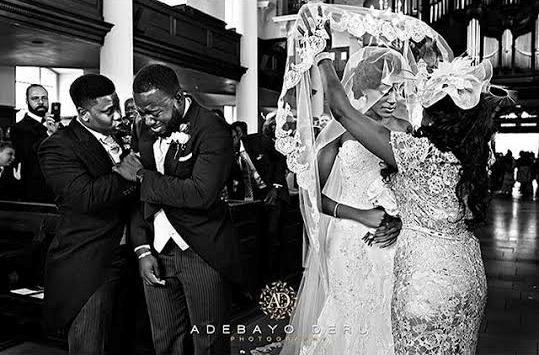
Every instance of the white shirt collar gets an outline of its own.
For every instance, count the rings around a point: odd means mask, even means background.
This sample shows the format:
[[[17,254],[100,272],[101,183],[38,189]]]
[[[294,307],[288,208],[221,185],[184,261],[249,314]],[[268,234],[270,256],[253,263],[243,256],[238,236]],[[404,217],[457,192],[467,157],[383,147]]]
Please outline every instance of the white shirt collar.
[[[190,98],[186,96],[185,99],[185,104],[183,117],[185,117],[186,114],[192,102]]]
[[[41,124],[43,117],[41,117],[29,111],[28,110],[27,115],[35,120],[39,123]]]
[[[240,151],[239,149],[240,153],[242,152],[245,152],[245,148],[242,141],[240,139]]]
[[[108,137],[108,136],[94,130],[84,125],[80,119],[81,118],[77,118],[78,122],[87,130],[100,142]]]

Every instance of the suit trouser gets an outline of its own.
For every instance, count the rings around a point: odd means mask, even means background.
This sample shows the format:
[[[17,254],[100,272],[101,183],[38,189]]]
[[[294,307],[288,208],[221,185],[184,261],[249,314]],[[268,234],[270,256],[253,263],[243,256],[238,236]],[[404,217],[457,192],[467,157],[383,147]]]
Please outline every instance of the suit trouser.
[[[228,321],[230,310],[230,287],[227,281],[223,279],[219,273],[205,262],[192,248],[183,251],[173,243],[169,242],[157,257],[160,263],[161,277],[167,283],[163,286],[152,286],[144,285],[146,299],[152,331],[154,346],[157,355],[164,354],[185,355],[204,355],[208,354],[225,355],[230,354],[230,335],[222,335],[222,325]],[[215,326],[215,334],[208,334],[214,329],[210,326]]]
[[[132,344],[134,327],[129,326],[134,324],[133,318],[134,310],[130,308],[130,294],[132,277],[129,276],[127,257],[128,249],[122,246],[115,255],[111,272],[105,281],[90,297],[79,312],[71,324],[68,333],[69,355],[125,354],[130,352]]]

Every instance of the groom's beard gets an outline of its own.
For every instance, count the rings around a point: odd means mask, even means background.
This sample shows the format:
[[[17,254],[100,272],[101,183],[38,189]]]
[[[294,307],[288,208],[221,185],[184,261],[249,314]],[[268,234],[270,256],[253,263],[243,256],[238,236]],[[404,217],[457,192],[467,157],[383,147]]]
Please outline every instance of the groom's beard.
[[[182,114],[175,108],[174,107],[172,113],[172,117],[166,124],[166,128],[165,132],[161,134],[153,133],[154,135],[158,137],[165,138],[169,137],[172,133],[178,131],[179,129],[180,124],[183,123],[184,119]]]

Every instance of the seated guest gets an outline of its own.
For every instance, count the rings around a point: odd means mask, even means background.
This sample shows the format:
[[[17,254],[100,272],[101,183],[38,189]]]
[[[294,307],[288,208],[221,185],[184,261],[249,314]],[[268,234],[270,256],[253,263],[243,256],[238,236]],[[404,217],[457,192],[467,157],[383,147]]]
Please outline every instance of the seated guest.
[[[23,119],[12,127],[11,134],[11,138],[17,154],[17,162],[21,162],[21,176],[22,194],[21,198],[25,201],[53,203],[53,192],[45,185],[43,176],[38,162],[37,153],[37,149],[43,140],[57,131],[59,125],[50,114],[47,113],[49,109],[48,92],[44,87],[38,84],[31,84],[26,91],[26,99],[28,110]]]
[[[46,323],[51,330],[67,331],[70,354],[125,354],[132,353],[129,347],[133,340],[133,333],[129,331],[134,322],[125,319],[132,314],[132,309],[126,310],[133,300],[129,293],[132,279],[128,277],[134,266],[128,264],[129,251],[126,244],[126,228],[130,207],[136,200],[136,185],[113,172],[113,167],[126,159],[122,158],[126,153],[112,136],[116,109],[114,104],[115,86],[107,77],[89,73],[78,78],[70,86],[70,94],[78,113],[77,117],[66,127],[44,141],[39,148],[39,159],[47,183],[55,194],[60,216],[56,233],[49,249],[45,269],[45,307]]]
[[[15,148],[10,142],[0,142],[0,200],[12,200],[16,199],[20,192],[20,168],[17,169],[12,166],[15,160]]]

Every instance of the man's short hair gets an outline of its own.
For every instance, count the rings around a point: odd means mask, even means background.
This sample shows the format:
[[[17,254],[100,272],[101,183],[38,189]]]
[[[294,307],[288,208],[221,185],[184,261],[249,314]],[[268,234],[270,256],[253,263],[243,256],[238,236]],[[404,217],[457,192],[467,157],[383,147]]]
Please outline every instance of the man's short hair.
[[[69,91],[73,102],[76,107],[81,107],[88,108],[94,103],[97,98],[113,94],[115,91],[115,87],[112,81],[108,78],[102,75],[96,74],[87,74],[79,77],[72,83]]]
[[[236,121],[231,124],[231,125],[233,129],[236,129],[236,127],[239,127],[241,131],[244,136],[247,135],[248,127],[246,122],[242,121]]]
[[[173,69],[167,66],[159,64],[152,64],[145,66],[139,70],[134,79],[133,86],[133,92],[138,94],[147,92],[153,90],[161,90],[171,97],[175,96],[179,92],[181,88],[178,77]]]
[[[7,141],[0,141],[0,152],[1,152],[6,149],[11,148],[11,149],[15,149],[14,145],[11,142]]]
[[[29,93],[32,88],[40,87],[40,88],[44,89],[47,93],[48,95],[48,91],[47,90],[43,85],[39,84],[32,84],[28,86],[26,90],[26,97],[28,100]]]

